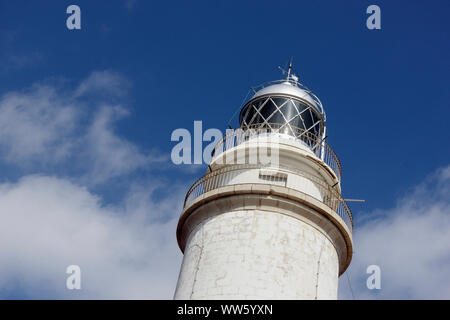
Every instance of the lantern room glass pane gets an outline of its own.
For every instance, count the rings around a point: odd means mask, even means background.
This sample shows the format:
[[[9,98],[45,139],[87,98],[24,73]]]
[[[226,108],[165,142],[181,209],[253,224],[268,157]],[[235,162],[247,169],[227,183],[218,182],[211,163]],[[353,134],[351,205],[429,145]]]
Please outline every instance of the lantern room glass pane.
[[[259,124],[263,127],[268,127],[272,124],[280,124],[282,127],[279,132],[286,133],[292,135],[297,136],[302,132],[295,129],[297,128],[307,130],[313,135],[320,136],[321,127],[321,123],[317,123],[320,118],[316,114],[308,105],[294,99],[285,97],[263,97],[253,102],[244,109],[241,120],[241,125],[254,125]],[[280,126],[272,126],[275,128],[280,128]]]

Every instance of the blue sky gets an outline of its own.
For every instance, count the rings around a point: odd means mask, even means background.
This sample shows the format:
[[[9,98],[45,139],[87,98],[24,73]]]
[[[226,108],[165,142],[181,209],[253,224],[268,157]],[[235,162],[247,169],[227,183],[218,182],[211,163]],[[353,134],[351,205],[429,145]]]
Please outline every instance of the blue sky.
[[[3,104],[0,122],[6,129],[0,129],[0,167],[3,190],[15,191],[34,183],[70,189],[76,185],[81,198],[91,199],[97,213],[108,209],[120,216],[121,209],[165,226],[168,234],[155,236],[154,243],[176,237],[170,221],[176,220],[186,188],[200,176],[204,167],[197,170],[171,165],[167,159],[174,144],[169,137],[176,128],[193,129],[193,120],[202,120],[204,129],[213,128],[225,129],[229,119],[240,105],[250,86],[282,77],[277,68],[293,57],[295,70],[300,79],[319,96],[327,113],[329,142],[343,163],[343,191],[345,197],[366,199],[366,203],[351,205],[356,222],[370,220],[373,213],[404,211],[404,201],[435,176],[434,184],[443,183],[435,172],[444,172],[450,158],[448,120],[450,116],[448,78],[450,69],[449,1],[224,1],[154,2],[138,0],[118,1],[47,1],[33,2],[16,0],[0,2],[0,100]],[[36,297],[41,287],[31,280],[21,286],[11,280],[4,287],[5,297]],[[382,30],[368,30],[365,25],[366,9],[371,3],[381,6]],[[69,4],[79,4],[82,14],[82,30],[66,29],[66,9]],[[42,107],[33,113],[21,113],[11,107],[18,98],[31,108],[37,99]],[[119,150],[114,167],[107,160],[113,150]],[[142,217],[144,208],[156,208],[152,218]],[[174,272],[179,268],[179,253],[174,253]],[[66,295],[50,289],[45,297]],[[132,242],[136,229],[131,229],[125,238]],[[23,118],[31,123],[20,131]],[[132,201],[141,196],[142,207]],[[58,121],[52,121],[52,114],[58,114]],[[449,208],[445,196],[442,208]],[[448,239],[448,232],[442,231],[443,239]],[[166,250],[177,250],[171,243]],[[172,199],[176,192],[179,205]],[[97,297],[94,289],[89,297]],[[398,297],[405,291],[395,291]]]

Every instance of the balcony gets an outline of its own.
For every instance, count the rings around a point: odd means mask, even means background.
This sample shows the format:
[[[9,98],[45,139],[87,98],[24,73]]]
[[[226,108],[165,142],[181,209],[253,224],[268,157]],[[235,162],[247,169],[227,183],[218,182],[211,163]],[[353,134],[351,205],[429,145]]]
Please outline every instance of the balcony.
[[[258,165],[243,164],[241,165],[227,166],[208,173],[199,179],[192,185],[187,193],[184,204],[184,208],[188,207],[190,203],[200,196],[210,191],[223,187],[230,186],[235,186],[250,183],[254,184],[283,186],[289,189],[293,189],[301,192],[318,200],[327,206],[339,215],[343,220],[351,232],[353,228],[353,220],[350,208],[339,192],[318,177],[308,173],[290,168],[284,167],[270,167]]]

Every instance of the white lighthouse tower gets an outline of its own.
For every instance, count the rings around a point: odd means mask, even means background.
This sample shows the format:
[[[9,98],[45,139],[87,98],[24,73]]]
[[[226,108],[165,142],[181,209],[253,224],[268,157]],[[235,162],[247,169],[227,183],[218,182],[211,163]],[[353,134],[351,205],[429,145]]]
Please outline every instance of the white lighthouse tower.
[[[350,264],[353,249],[352,236],[353,221],[349,207],[341,195],[341,167],[338,157],[326,142],[326,116],[320,100],[292,74],[290,66],[285,79],[264,84],[252,90],[254,94],[242,107],[239,118],[240,127],[225,136],[215,147],[210,165],[206,174],[194,183],[187,193],[183,210],[177,228],[177,241],[184,256],[175,294],[175,299],[337,299],[338,278]]]

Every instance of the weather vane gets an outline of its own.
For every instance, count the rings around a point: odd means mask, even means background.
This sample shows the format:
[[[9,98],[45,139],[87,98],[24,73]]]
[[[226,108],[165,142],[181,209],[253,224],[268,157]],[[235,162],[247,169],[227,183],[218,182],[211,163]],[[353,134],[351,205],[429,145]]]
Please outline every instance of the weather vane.
[[[298,82],[299,79],[298,78],[292,71],[293,67],[293,57],[291,57],[288,67],[288,71],[279,66],[277,67],[281,70],[282,74],[286,74],[287,75],[286,78],[287,81],[292,80],[295,82]]]

